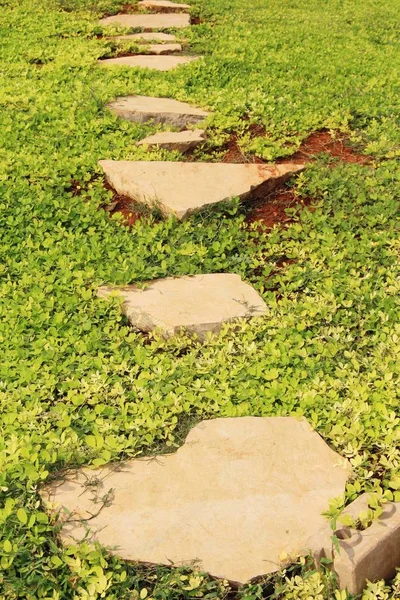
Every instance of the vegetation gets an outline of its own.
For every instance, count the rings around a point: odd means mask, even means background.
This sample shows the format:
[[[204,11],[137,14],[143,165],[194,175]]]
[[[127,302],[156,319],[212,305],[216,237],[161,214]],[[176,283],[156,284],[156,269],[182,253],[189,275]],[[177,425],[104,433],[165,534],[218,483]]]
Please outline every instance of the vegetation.
[[[399,78],[399,0],[197,0],[193,10],[202,21],[185,34],[193,50],[206,58],[169,73],[123,69],[98,69],[96,60],[111,50],[96,20],[105,12],[118,12],[118,0],[3,0],[0,21],[1,68],[0,75],[0,288],[2,360],[0,366],[0,597],[54,600],[220,598],[236,595],[227,584],[186,570],[148,569],[112,558],[102,549],[85,543],[65,549],[59,544],[56,527],[42,510],[39,487],[61,469],[82,464],[94,465],[178,447],[191,423],[202,418],[249,415],[303,415],[332,447],[350,460],[355,471],[344,498],[332,505],[331,515],[364,490],[375,492],[378,499],[400,499],[399,320],[399,240],[398,221],[400,169]],[[234,132],[242,149],[269,160],[292,153],[308,133],[323,128],[344,132],[358,149],[374,158],[368,166],[332,161],[322,154],[294,183],[297,196],[315,198],[314,209],[294,214],[292,225],[267,232],[245,225],[245,209],[236,203],[186,221],[143,219],[129,229],[101,208],[111,200],[96,162],[100,159],[143,159],[149,155],[134,143],[156,128],[117,120],[104,105],[117,96],[137,93],[168,96],[212,109],[210,147],[198,160],[215,160],[229,133]],[[135,333],[128,326],[117,305],[96,298],[96,289],[103,283],[123,284],[162,276],[223,271],[238,273],[258,288],[268,304],[268,315],[249,324],[225,327],[221,335],[201,345],[186,337],[165,340]],[[251,585],[236,593],[241,600],[272,598],[346,598],[330,576],[304,561],[272,582]],[[390,587],[382,582],[369,586],[362,598],[400,598],[399,576]],[[150,152],[150,159],[177,160],[178,154],[163,150]],[[250,139],[248,123],[262,123],[267,134]]]

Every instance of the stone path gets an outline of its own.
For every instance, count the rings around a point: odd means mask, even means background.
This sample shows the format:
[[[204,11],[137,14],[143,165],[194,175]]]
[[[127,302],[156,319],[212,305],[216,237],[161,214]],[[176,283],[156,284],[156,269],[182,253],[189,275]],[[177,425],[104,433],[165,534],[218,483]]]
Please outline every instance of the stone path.
[[[104,26],[113,25],[118,25],[131,28],[155,29],[176,28],[182,28],[190,26],[190,15],[181,11],[191,8],[189,4],[177,3],[168,0],[140,0],[137,6],[141,8],[160,11],[155,13],[145,14],[141,13],[127,14],[119,14],[100,20],[100,24]],[[168,71],[180,65],[187,64],[199,58],[195,56],[178,55],[163,57],[165,55],[182,51],[182,46],[178,43],[168,45],[159,45],[143,46],[138,55],[111,58],[99,60],[99,64],[106,67],[117,66],[148,68],[160,71]],[[120,41],[132,39],[139,40],[144,38],[128,36],[114,36],[115,40]],[[157,36],[157,32],[150,32],[152,36]],[[161,58],[155,58],[151,55],[162,56]],[[165,41],[165,39],[159,37],[159,41]]]
[[[160,71],[168,71],[180,65],[187,64],[197,59],[197,57],[189,56],[173,56],[167,55],[163,56],[141,55],[136,55],[134,56],[129,56],[105,59],[98,61],[102,67],[120,66],[137,67],[153,69]]]
[[[101,160],[100,164],[110,185],[120,194],[151,207],[157,207],[166,215],[174,215],[181,219],[208,206],[237,197],[244,199],[251,194],[256,195],[256,189],[263,184],[263,192],[269,191],[296,173],[304,169],[302,165],[288,163],[276,165],[254,164],[238,164],[216,163],[123,161]]]
[[[141,51],[148,54],[159,55],[170,54],[179,52],[182,50],[182,46],[178,43],[159,43],[157,44],[150,44],[141,46]],[[187,59],[188,57],[184,57]]]
[[[350,474],[350,464],[329,448],[307,422],[285,417],[262,418],[245,417],[204,421],[191,430],[184,445],[176,453],[151,459],[139,459],[94,470],[82,469],[67,476],[66,480],[48,487],[42,495],[53,511],[60,511],[65,520],[61,533],[64,543],[69,544],[88,536],[104,544],[114,553],[125,559],[155,564],[195,566],[215,576],[242,584],[250,579],[279,569],[283,553],[294,557],[309,550],[318,554],[322,548],[332,545],[329,521],[321,514],[328,509],[330,500],[342,494]]]
[[[330,500],[342,494],[350,474],[349,463],[333,452],[305,421],[282,417],[267,418],[246,417],[202,422],[189,432],[185,445],[174,454],[109,466],[97,470],[81,469],[43,490],[43,497],[50,511],[59,513],[64,522],[60,535],[65,545],[91,536],[123,558],[147,563],[197,566],[215,576],[239,583],[279,569],[282,557],[308,552],[332,554],[331,532],[328,520],[321,514],[328,509]],[[117,192],[136,201],[160,208],[165,215],[174,215],[181,219],[202,208],[236,197],[244,199],[266,193],[305,167],[301,164],[227,164],[192,162],[101,160],[100,164],[108,181]],[[133,327],[144,332],[158,330],[166,337],[179,334],[183,329],[203,341],[209,333],[216,334],[226,322],[265,316],[268,308],[260,295],[237,274],[217,273],[159,279],[139,286],[102,286],[97,293],[104,301],[116,295],[122,299],[121,308]],[[138,96],[129,96],[111,101],[107,107],[117,116],[135,122],[172,127],[182,131],[157,131],[136,143],[149,149],[155,146],[184,152],[206,142],[205,121],[212,115],[207,111],[173,99]],[[165,54],[182,50],[174,35],[162,32],[147,32],[113,36],[118,41],[154,42],[143,47],[142,54],[99,61],[102,66],[120,65],[167,70],[195,60],[199,57]],[[162,12],[115,15],[101,20],[101,24],[154,30],[189,27],[190,15],[180,12],[190,6],[163,0],[140,0],[139,7]],[[189,129],[202,121],[204,129]]]
[[[171,99],[165,98],[157,98],[142,96],[129,96],[119,98],[108,104],[108,108],[119,117],[127,119],[134,122],[142,123],[152,121],[156,124],[166,124],[181,128],[204,121],[211,114],[203,109],[194,107],[186,103]]]
[[[194,130],[186,130],[179,132],[160,132],[154,135],[145,138],[136,143],[140,146],[144,145],[150,147],[148,148],[158,147],[170,150],[177,150],[183,153],[195,148],[205,142],[205,130],[196,129]]]
[[[148,282],[144,290],[134,285],[119,287],[103,287],[99,289],[99,296],[104,297],[115,295],[123,298],[122,310],[136,329],[147,332],[157,329],[167,337],[178,333],[184,329],[203,339],[208,332],[218,332],[223,323],[245,318],[247,319],[265,314],[266,304],[252,286],[242,281],[239,275],[222,273],[173,278],[165,278]]]
[[[190,26],[190,15],[183,13],[176,13],[166,14],[162,13],[150,14],[135,13],[133,14],[119,14],[101,19],[99,23],[104,26],[113,25],[118,25],[122,27],[152,29],[184,28]]]
[[[160,9],[172,11],[176,11],[187,10],[191,8],[191,6],[187,4],[178,3],[167,0],[140,0],[137,5],[138,7],[154,9]]]
[[[149,42],[171,42],[171,43],[176,41],[176,37],[175,35],[159,32],[143,32],[141,33],[132,34],[113,36],[111,39],[119,41],[123,41],[142,42],[146,41]]]

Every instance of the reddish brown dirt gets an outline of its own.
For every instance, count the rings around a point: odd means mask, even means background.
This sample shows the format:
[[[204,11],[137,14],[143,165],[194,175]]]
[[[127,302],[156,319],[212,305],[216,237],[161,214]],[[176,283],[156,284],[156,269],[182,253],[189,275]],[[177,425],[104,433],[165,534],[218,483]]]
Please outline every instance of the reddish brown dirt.
[[[220,162],[227,163],[257,163],[261,164],[265,162],[260,158],[254,155],[247,154],[243,154],[238,143],[238,139],[235,135],[231,135],[229,141],[221,149],[226,152]]]
[[[248,214],[246,220],[249,224],[256,222],[260,223],[265,229],[271,229],[278,224],[285,226],[285,227],[294,222],[293,218],[286,213],[287,209],[297,208],[298,213],[305,209],[313,211],[313,200],[310,198],[301,198],[296,195],[294,190],[281,187],[262,199],[251,205],[251,209]]]
[[[334,138],[328,130],[322,130],[313,133],[303,141],[298,151],[288,158],[279,160],[276,162],[309,162],[315,159],[315,156],[320,153],[325,153],[344,162],[363,165],[367,164],[373,160],[371,156],[364,155],[357,153],[355,149],[350,146],[348,139],[344,136]]]
[[[135,211],[134,202],[128,197],[117,194],[109,184],[106,181],[103,186],[114,194],[109,204],[104,207],[108,212],[112,215],[119,213],[123,216],[122,223],[127,226],[131,226],[143,216],[139,211]]]
[[[308,163],[314,161],[316,156],[321,153],[327,153],[332,157],[347,163],[365,165],[371,161],[372,157],[359,154],[350,146],[346,137],[333,137],[328,130],[322,130],[312,134],[305,139],[296,153],[286,158],[277,160],[276,163]],[[293,222],[293,218],[287,215],[286,210],[297,207],[299,212],[304,209],[313,210],[313,199],[309,198],[304,199],[297,196],[294,191],[281,186],[272,193],[257,201],[252,207],[247,217],[247,223],[259,222],[265,229],[270,229],[279,224],[286,226]],[[243,154],[241,150],[236,136],[232,135],[226,147],[226,152],[221,162],[236,163],[242,163],[246,162],[261,163],[266,162],[258,157]],[[251,124],[248,129],[252,137],[262,137],[266,132],[262,124]]]

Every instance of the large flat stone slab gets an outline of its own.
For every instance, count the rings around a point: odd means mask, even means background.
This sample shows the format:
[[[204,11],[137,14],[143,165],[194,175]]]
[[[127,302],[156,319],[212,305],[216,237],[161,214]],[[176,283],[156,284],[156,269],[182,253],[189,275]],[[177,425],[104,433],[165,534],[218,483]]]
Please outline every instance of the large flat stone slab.
[[[171,43],[176,41],[176,36],[169,34],[161,32],[144,32],[142,33],[132,34],[113,36],[109,39],[120,41],[131,41],[136,43],[147,42],[171,42]]]
[[[123,298],[122,310],[132,324],[141,331],[148,332],[156,329],[166,336],[174,335],[183,329],[203,339],[208,332],[215,333],[219,331],[223,323],[241,319],[247,319],[265,314],[266,304],[253,287],[246,283],[236,274],[219,273],[171,278],[166,278],[148,282],[145,290],[133,285],[113,288],[106,286],[99,288],[99,297],[106,297],[117,295]]]
[[[206,207],[236,197],[245,198],[263,183],[263,189],[269,191],[293,174],[303,169],[304,165],[286,163],[277,165],[211,163],[124,161],[103,160],[98,163],[103,167],[108,183],[120,194],[151,206],[157,205],[165,215],[174,215],[181,218]]]
[[[99,21],[100,24],[104,26],[113,25],[118,25],[122,27],[133,28],[156,29],[179,28],[184,28],[190,26],[190,15],[183,13],[174,13],[166,14],[162,13],[152,14],[144,14],[136,13],[134,14],[119,14],[104,18]]]
[[[182,3],[176,3],[169,0],[140,0],[137,5],[142,8],[154,9],[157,10],[170,11],[190,9],[191,7],[190,5]]]
[[[136,143],[140,146],[145,145],[150,148],[157,147],[170,150],[177,150],[183,153],[195,148],[205,142],[205,131],[197,129],[195,130],[186,130],[179,132],[160,132],[145,138]]]
[[[154,564],[196,566],[214,576],[242,584],[254,577],[279,570],[281,553],[292,555],[319,549],[331,535],[329,521],[321,514],[328,509],[330,500],[342,494],[350,471],[349,464],[330,448],[306,422],[287,417],[260,418],[245,417],[204,421],[191,430],[184,445],[175,453],[151,459],[140,459],[95,470],[85,469],[69,474],[63,482],[56,482],[42,494],[52,511],[60,510],[60,516],[65,520],[61,533],[64,544],[74,543],[87,534],[124,559]]]
[[[207,111],[192,106],[187,103],[167,98],[158,98],[143,96],[130,96],[126,97],[121,97],[108,104],[108,108],[118,116],[134,122],[144,123],[150,120],[157,124],[169,124],[178,127],[184,127],[202,121],[211,114]]]
[[[168,71],[182,65],[192,62],[198,58],[194,56],[177,56],[163,55],[159,56],[155,55],[137,55],[133,56],[129,56],[99,60],[98,63],[103,67],[123,66],[128,67],[144,68],[161,71]]]

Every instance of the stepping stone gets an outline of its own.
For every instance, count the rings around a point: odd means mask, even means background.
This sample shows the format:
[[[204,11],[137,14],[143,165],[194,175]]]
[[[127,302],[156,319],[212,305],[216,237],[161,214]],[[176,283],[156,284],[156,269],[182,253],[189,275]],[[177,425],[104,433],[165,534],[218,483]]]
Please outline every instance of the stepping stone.
[[[171,99],[165,98],[157,98],[142,96],[130,96],[118,98],[114,101],[108,104],[109,109],[118,116],[134,122],[144,123],[150,120],[157,124],[168,124],[177,127],[187,127],[188,125],[197,123],[208,117],[210,113],[199,108],[193,107],[186,103]]]
[[[155,14],[142,14],[136,13],[134,14],[120,14],[104,18],[99,21],[99,24],[104,26],[111,25],[118,25],[122,27],[134,28],[155,29],[178,28],[184,28],[190,26],[190,15],[183,13],[177,13],[165,14],[161,13]]]
[[[276,186],[303,169],[305,165],[288,163],[275,165],[257,164],[245,164],[138,161],[123,161],[103,160],[99,162],[105,173],[107,181],[118,193],[153,207],[157,206],[166,216],[174,215],[180,219],[207,206],[237,197],[244,198],[257,195],[255,188],[260,187],[259,193],[268,193]]]
[[[182,46],[176,42],[172,44],[152,44],[143,46],[143,52],[153,55],[161,55],[168,54],[176,52],[182,52]]]
[[[182,52],[182,46],[178,43],[171,43],[169,44],[151,44],[147,46],[146,51],[151,54],[158,55],[168,54],[176,52]]]
[[[176,36],[170,34],[159,32],[149,32],[150,33],[127,34],[129,35],[112,36],[111,40],[140,42],[146,41],[153,42],[176,42]]]
[[[168,71],[177,67],[178,66],[192,62],[198,58],[194,56],[164,56],[142,55],[135,55],[101,60],[97,62],[102,66],[106,67],[115,66],[135,67],[151,69],[161,71]]]
[[[197,129],[198,130],[187,130],[179,132],[160,132],[146,138],[136,143],[139,146],[146,145],[150,148],[154,147],[158,147],[170,150],[177,150],[183,153],[198,146],[205,141],[205,131]]]
[[[190,9],[191,7],[190,5],[186,4],[172,2],[168,0],[141,0],[138,2],[138,6],[144,8],[154,9],[177,10],[181,10]]]
[[[266,311],[265,303],[256,291],[236,274],[216,273],[175,278],[171,277],[147,282],[148,287],[141,289],[134,285],[114,288],[106,286],[100,287],[98,293],[99,297],[119,296],[123,298],[122,310],[132,325],[141,331],[148,332],[156,329],[167,337],[174,335],[183,329],[203,339],[207,332],[218,333],[223,323],[263,315]]]
[[[176,453],[149,458],[143,458],[95,469],[84,468],[66,475],[43,490],[42,495],[48,509],[54,514],[58,512],[63,522],[61,534],[64,545],[73,544],[85,538],[98,541],[124,560],[154,564],[196,567],[216,577],[242,584],[253,578],[279,570],[283,554],[293,557],[310,551],[317,552],[330,540],[332,533],[328,519],[321,514],[329,508],[329,501],[342,495],[351,472],[349,463],[330,448],[305,420],[297,420],[292,417],[242,417],[238,418],[220,418],[201,422],[191,430],[184,444]]]

